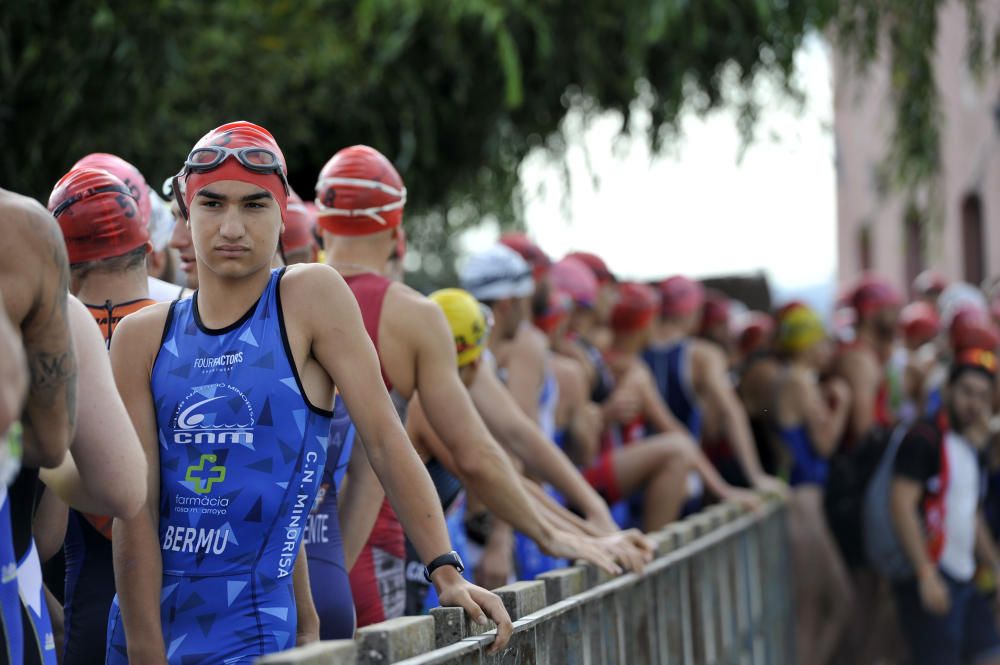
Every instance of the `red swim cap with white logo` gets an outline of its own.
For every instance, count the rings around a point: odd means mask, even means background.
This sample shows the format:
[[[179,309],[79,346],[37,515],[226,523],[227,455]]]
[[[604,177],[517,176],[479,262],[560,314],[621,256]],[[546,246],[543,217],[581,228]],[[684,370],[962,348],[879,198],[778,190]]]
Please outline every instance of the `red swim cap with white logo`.
[[[321,170],[316,187],[316,204],[319,217],[318,222],[321,228],[335,235],[350,236],[369,235],[400,226],[402,222],[403,209],[406,202],[406,189],[398,172],[388,159],[378,151],[368,146],[356,145],[337,152]]]

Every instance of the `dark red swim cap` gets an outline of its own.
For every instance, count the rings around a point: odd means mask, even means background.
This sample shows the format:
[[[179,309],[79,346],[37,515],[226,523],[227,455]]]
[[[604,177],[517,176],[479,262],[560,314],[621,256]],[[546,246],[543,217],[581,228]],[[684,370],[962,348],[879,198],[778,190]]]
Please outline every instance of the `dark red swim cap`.
[[[533,278],[537,281],[543,278],[551,268],[552,262],[548,255],[525,235],[521,233],[507,233],[500,237],[499,242],[519,253],[532,268]]]
[[[660,303],[655,290],[648,286],[640,283],[625,282],[618,285],[618,297],[611,314],[610,325],[613,331],[620,333],[636,332],[645,328],[651,323]]]
[[[750,311],[746,315],[738,335],[738,347],[741,353],[745,355],[770,347],[773,340],[775,329],[774,319],[766,313],[758,311]]]
[[[594,274],[599,283],[603,285],[607,283],[616,281],[615,275],[611,272],[604,260],[595,254],[581,251],[569,253],[568,256],[579,260],[585,264]]]
[[[717,291],[711,290],[707,292],[705,300],[703,304],[699,330],[703,333],[718,325],[724,325],[728,326],[730,318],[730,303],[728,298],[723,294]]]
[[[700,283],[683,276],[678,275],[667,278],[660,283],[659,287],[662,317],[671,318],[689,315],[699,310],[703,305],[705,298],[704,288]]]
[[[406,200],[406,190],[401,177],[390,161],[378,151],[368,146],[356,145],[337,152],[321,170],[316,187],[316,200],[320,227],[334,235],[353,236],[371,235],[400,225]]]
[[[949,329],[949,337],[953,350],[957,353],[963,350],[972,348],[987,349],[995,349],[997,345],[997,334],[996,329],[986,311],[973,306],[964,306],[957,311],[952,318]]]
[[[70,265],[120,256],[149,242],[148,226],[141,220],[137,201],[129,187],[121,180],[105,170],[89,168],[78,168],[70,171],[59,180],[49,198],[48,207],[58,222],[65,241]]]
[[[849,304],[855,311],[859,317],[866,317],[884,309],[901,306],[903,300],[899,292],[888,280],[874,274],[870,274],[861,278],[854,288],[850,291],[847,299]]]
[[[187,210],[191,210],[191,203],[199,191],[214,182],[232,180],[249,183],[268,191],[277,203],[283,220],[286,216],[288,193],[284,181],[275,173],[260,173],[247,169],[234,157],[227,157],[217,168],[203,172],[188,172],[184,178],[184,203]],[[287,166],[283,155],[274,137],[264,128],[246,121],[236,121],[221,126],[209,132],[198,141],[193,150],[209,147],[222,147],[230,149],[247,148],[259,148],[269,151],[278,157],[283,173],[287,176]]]
[[[151,218],[151,209],[150,190],[146,181],[141,172],[133,165],[127,161],[115,155],[107,153],[91,153],[77,162],[71,169],[84,168],[91,168],[102,169],[114,175],[121,180],[128,186],[138,203],[139,212],[143,223],[149,225]]]
[[[900,323],[904,336],[908,342],[918,345],[924,344],[932,340],[940,330],[940,318],[935,308],[927,302],[915,302],[909,304],[902,309],[900,317]]]
[[[298,195],[291,191],[289,196],[284,224],[284,232],[280,235],[283,251],[293,251],[309,247],[317,248],[314,232],[315,219],[309,212]]]

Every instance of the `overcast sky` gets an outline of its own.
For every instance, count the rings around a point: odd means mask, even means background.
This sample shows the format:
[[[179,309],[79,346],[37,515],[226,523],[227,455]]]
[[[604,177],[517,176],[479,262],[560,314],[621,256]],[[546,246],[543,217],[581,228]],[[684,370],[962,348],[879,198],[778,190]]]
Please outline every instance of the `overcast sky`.
[[[719,111],[701,119],[689,113],[683,120],[681,137],[664,155],[651,158],[642,140],[615,147],[620,118],[610,113],[584,127],[578,114],[567,117],[567,134],[575,138],[566,156],[571,182],[567,215],[563,169],[541,153],[529,155],[522,168],[529,233],[555,259],[574,249],[598,252],[622,277],[653,278],[680,272],[696,277],[764,270],[781,292],[831,283],[836,264],[834,144],[833,140],[831,75],[826,46],[813,38],[798,55],[798,75],[807,97],[804,109],[777,95],[767,95],[767,108],[758,127],[758,139],[739,160],[740,142],[732,111]],[[488,225],[469,234],[462,244],[472,251],[496,240],[496,227]],[[594,189],[592,173],[599,185]]]

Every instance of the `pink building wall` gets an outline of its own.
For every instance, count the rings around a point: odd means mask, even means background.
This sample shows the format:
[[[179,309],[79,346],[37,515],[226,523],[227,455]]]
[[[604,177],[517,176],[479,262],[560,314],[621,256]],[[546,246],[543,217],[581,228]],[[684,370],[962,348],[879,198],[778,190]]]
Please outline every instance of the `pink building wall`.
[[[940,94],[941,128],[941,174],[938,188],[943,219],[924,228],[926,235],[923,265],[940,269],[951,279],[963,279],[965,272],[963,241],[962,202],[968,194],[978,195],[981,204],[982,234],[986,277],[1000,275],[1000,129],[995,116],[1000,99],[1000,70],[988,67],[986,76],[980,84],[966,66],[966,15],[960,3],[946,3],[940,14],[935,71]],[[893,130],[894,114],[889,97],[887,57],[872,65],[863,77],[838,53],[833,54],[834,87],[834,123],[837,157],[838,251],[838,278],[841,283],[849,282],[862,270],[861,241],[862,228],[869,227],[871,267],[903,287],[908,287],[904,199],[886,188],[887,180],[879,176]],[[988,50],[993,27],[1000,19],[1000,2],[982,3]]]

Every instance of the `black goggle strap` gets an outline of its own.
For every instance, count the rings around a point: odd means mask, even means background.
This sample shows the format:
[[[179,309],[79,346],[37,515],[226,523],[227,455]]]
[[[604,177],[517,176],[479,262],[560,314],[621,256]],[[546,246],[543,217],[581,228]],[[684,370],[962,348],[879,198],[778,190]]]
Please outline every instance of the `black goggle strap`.
[[[93,187],[74,195],[60,203],[52,212],[53,217],[57,217],[64,212],[71,206],[80,201],[102,193],[115,192],[126,195],[134,199],[135,197],[127,187],[112,184],[98,187]]]

